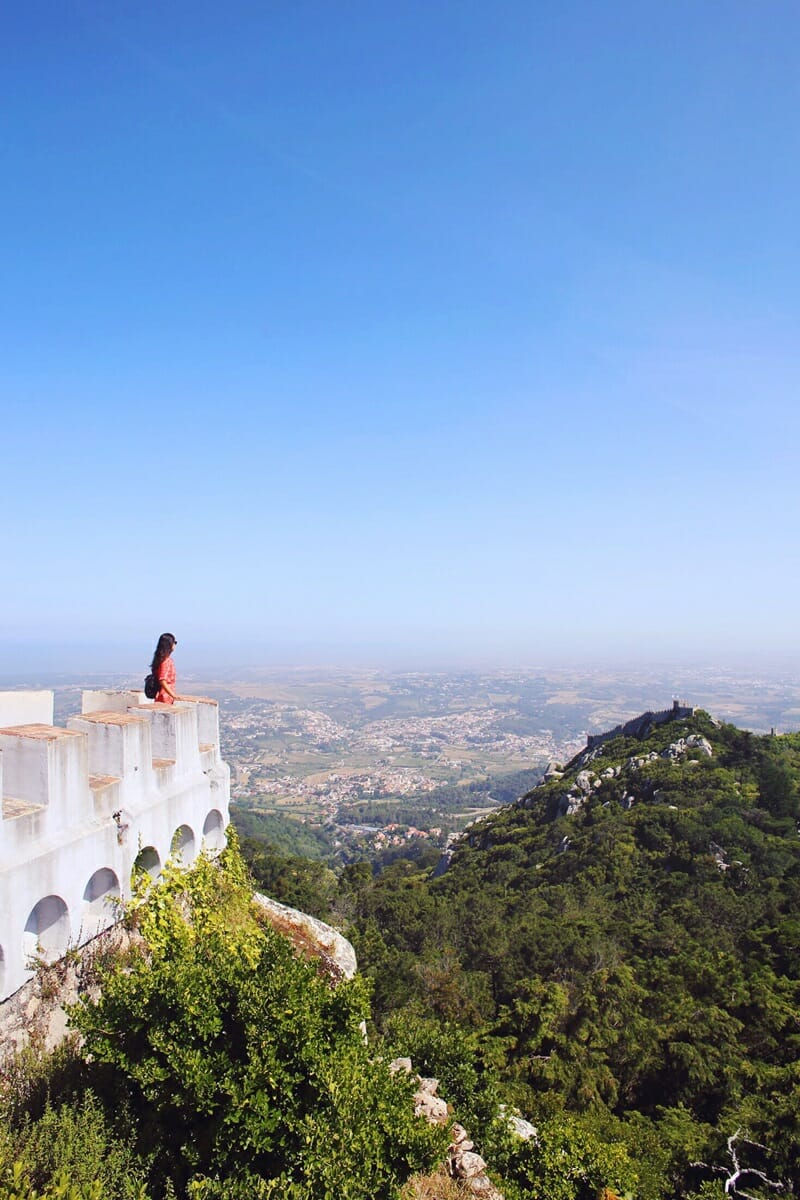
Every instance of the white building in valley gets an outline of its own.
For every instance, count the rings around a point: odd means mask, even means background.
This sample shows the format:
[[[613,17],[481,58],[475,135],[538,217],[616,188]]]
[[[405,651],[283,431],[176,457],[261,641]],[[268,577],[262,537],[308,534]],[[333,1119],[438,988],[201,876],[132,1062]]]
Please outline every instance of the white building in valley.
[[[156,878],[168,856],[190,863],[203,847],[213,851],[224,847],[230,791],[229,769],[220,757],[218,708],[215,700],[193,696],[171,706],[147,702],[141,692],[83,692],[82,714],[69,719],[66,728],[53,726],[53,693],[48,691],[0,692],[0,795],[3,799],[0,826],[0,1002],[30,979],[36,959],[56,960],[70,947],[83,944],[115,920],[115,900],[129,894],[132,871],[142,868]]]

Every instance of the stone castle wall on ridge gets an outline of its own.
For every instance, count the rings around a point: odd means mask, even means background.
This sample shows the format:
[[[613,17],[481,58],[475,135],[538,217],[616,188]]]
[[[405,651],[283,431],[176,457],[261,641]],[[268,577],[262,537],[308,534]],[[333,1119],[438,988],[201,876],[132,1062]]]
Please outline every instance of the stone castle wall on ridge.
[[[653,727],[672,721],[686,719],[692,717],[695,711],[694,707],[682,705],[675,699],[671,708],[655,712],[649,710],[639,716],[617,726],[610,730],[600,734],[587,736],[587,748],[593,749],[607,741],[619,736],[630,737],[640,737],[646,731]]]

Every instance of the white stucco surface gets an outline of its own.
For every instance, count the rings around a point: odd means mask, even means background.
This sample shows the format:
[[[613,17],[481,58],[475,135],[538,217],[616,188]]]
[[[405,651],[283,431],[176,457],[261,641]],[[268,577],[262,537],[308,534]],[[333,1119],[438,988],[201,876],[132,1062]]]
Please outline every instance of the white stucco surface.
[[[0,691],[0,727],[32,723],[52,724],[54,708],[54,693],[49,690],[28,690],[24,691]]]
[[[145,702],[140,692],[84,692],[82,714],[69,719],[66,730],[52,725],[53,693],[0,693],[0,793],[3,799],[0,826],[0,1001],[16,991],[31,975],[30,957],[56,958],[70,946],[82,944],[114,920],[113,898],[129,894],[131,874],[138,855],[154,876],[171,854],[179,853],[188,864],[202,848],[220,849],[229,819],[229,769],[220,756],[217,704],[206,698],[190,698],[170,706]]]

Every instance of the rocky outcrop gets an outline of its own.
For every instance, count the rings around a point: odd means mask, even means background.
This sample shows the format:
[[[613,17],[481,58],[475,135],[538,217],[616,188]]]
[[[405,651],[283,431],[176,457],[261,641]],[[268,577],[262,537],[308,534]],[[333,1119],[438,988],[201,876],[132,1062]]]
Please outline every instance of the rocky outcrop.
[[[69,1036],[68,1010],[83,994],[94,999],[98,993],[99,969],[104,962],[125,952],[140,937],[136,932],[127,929],[120,923],[103,932],[91,941],[54,962],[37,964],[33,977],[0,1005],[0,1064],[30,1045],[43,1052],[51,1052]]]
[[[713,747],[706,737],[697,732],[678,738],[661,751],[652,750],[647,753],[630,755],[624,763],[612,763],[602,768],[600,761],[604,755],[606,735],[600,740],[591,739],[586,749],[574,759],[568,772],[554,769],[555,764],[550,764],[542,783],[517,801],[519,807],[531,809],[545,800],[549,814],[554,818],[574,815],[582,810],[591,795],[605,784],[622,777],[623,784],[628,783],[616,797],[626,811],[643,794],[659,801],[659,793],[651,793],[648,781],[634,778],[648,765],[663,760],[697,767],[701,759],[714,757]],[[613,732],[626,731],[628,735],[643,736],[663,720],[653,720],[654,714],[647,713]],[[663,719],[681,717],[695,710],[675,709],[655,716]],[[554,788],[543,790],[563,779],[564,791]]]
[[[661,756],[675,760],[683,758],[691,753],[698,754],[702,757],[713,757],[714,752],[711,744],[704,736],[697,734],[692,734],[685,738],[681,738],[670,744]]]
[[[713,840],[709,842],[709,852],[714,859],[716,865],[721,872],[726,872],[734,867],[743,868],[743,861],[736,859],[731,862],[727,853],[724,848]]]
[[[488,1200],[503,1200],[503,1195],[492,1183],[487,1173],[488,1169],[486,1161],[475,1149],[474,1144],[464,1126],[454,1120],[450,1128],[451,1139],[446,1160],[447,1173],[452,1179],[457,1180],[470,1195]],[[431,1123],[445,1125],[451,1118],[451,1107],[442,1099],[437,1096],[438,1080],[416,1076],[417,1088],[413,1098],[415,1115],[423,1117]],[[506,1121],[512,1131],[523,1140],[537,1137],[537,1131],[533,1125],[516,1114],[509,1113],[505,1106],[500,1106],[499,1116]],[[413,1075],[411,1058],[397,1058],[389,1065],[391,1072],[403,1071]]]
[[[432,873],[432,878],[438,878],[445,874],[448,869],[453,856],[453,850],[449,848],[443,851],[437,864]]]
[[[501,1112],[510,1128],[519,1138],[526,1141],[537,1138],[537,1129],[532,1123],[517,1115],[507,1113],[504,1105]]]
[[[352,978],[358,968],[354,947],[337,930],[318,919],[282,904],[257,892],[253,898],[265,911],[274,927],[291,941],[300,954],[318,959],[334,981]]]

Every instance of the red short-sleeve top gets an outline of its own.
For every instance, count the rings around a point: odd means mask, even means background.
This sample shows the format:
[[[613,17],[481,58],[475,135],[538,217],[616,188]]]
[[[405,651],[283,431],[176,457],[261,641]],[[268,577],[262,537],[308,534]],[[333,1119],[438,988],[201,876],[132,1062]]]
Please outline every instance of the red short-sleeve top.
[[[174,689],[176,681],[176,671],[175,664],[170,656],[162,661],[158,669],[157,674],[159,682],[165,682]],[[155,698],[157,702],[169,704],[174,704],[173,698],[161,687]]]

